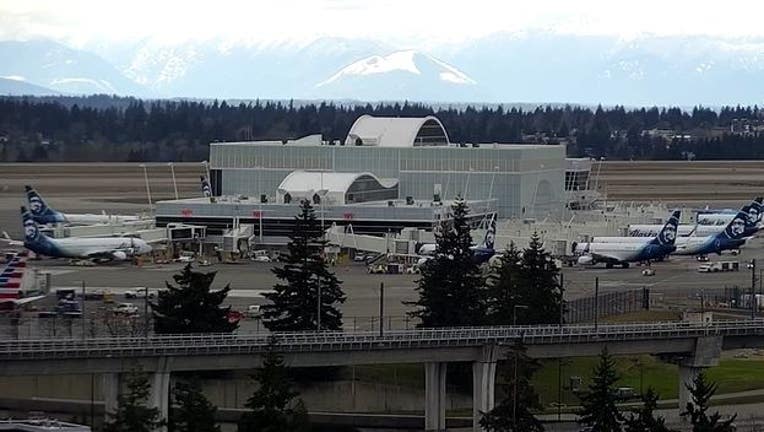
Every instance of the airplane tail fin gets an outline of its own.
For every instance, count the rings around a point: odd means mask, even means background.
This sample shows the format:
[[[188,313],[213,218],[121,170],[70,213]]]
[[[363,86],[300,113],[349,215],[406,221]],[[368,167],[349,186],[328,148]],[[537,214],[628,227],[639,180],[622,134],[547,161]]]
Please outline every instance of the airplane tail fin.
[[[496,215],[494,214],[491,218],[489,222],[488,227],[486,231],[482,246],[486,249],[493,250],[495,241],[496,231]]]
[[[748,206],[747,212],[746,227],[755,227],[761,222],[762,218],[762,202],[764,199],[763,197],[756,197]]]
[[[205,176],[201,176],[200,178],[201,182],[201,190],[204,197],[211,197],[212,195],[212,191],[211,186],[208,180]]]
[[[735,240],[744,238],[746,234],[746,228],[749,222],[749,215],[743,211],[739,211],[736,215],[727,225],[724,230],[722,234],[728,238]]]
[[[25,244],[33,244],[38,243],[43,241],[43,234],[39,230],[39,228],[31,212],[25,207],[21,206],[22,221],[24,229],[24,238]]]
[[[49,207],[41,196],[33,187],[26,185],[25,188],[30,211],[33,218],[39,223],[54,223],[63,222],[66,220],[61,213]]]
[[[674,245],[677,234],[678,225],[681,214],[681,210],[675,210],[661,230],[658,235],[653,241],[654,242],[660,245],[668,245],[666,246]]]
[[[20,253],[13,256],[0,274],[0,299],[17,299],[22,296],[21,283],[24,276],[24,272],[26,265],[27,253]]]

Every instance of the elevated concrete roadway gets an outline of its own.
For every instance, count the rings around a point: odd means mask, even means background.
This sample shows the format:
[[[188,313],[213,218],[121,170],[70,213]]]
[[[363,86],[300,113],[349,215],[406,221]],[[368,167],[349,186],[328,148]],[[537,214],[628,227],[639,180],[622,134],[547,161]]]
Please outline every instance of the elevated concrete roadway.
[[[375,333],[311,332],[278,334],[279,350],[284,356],[286,364],[293,367],[333,366],[371,364],[418,363],[425,364],[426,386],[425,430],[443,430],[445,426],[445,400],[447,363],[470,361],[473,365],[474,428],[479,431],[480,412],[493,408],[496,362],[507,354],[521,340],[532,358],[553,358],[598,355],[605,347],[613,355],[648,354],[670,356],[679,363],[680,407],[689,400],[684,386],[703,368],[717,365],[721,350],[764,346],[764,320],[704,323],[655,323],[651,324],[449,328],[386,332],[382,335]],[[266,335],[208,334],[92,339],[25,340],[0,342],[0,375],[92,373],[104,373],[107,410],[113,409],[120,386],[120,375],[137,367],[153,374],[151,403],[165,413],[171,372],[188,371],[250,369],[259,366],[269,341]]]

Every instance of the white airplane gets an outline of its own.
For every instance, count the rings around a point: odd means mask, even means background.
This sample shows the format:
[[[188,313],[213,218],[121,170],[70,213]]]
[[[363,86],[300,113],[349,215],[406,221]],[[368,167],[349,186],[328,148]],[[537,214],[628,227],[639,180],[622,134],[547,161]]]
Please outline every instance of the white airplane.
[[[489,222],[489,224],[485,234],[483,242],[479,245],[471,247],[474,259],[477,264],[481,264],[490,260],[496,254],[496,250],[494,248],[494,243],[496,232],[496,224],[495,215],[493,215]],[[437,244],[423,244],[417,253],[422,256],[419,260],[417,264],[420,265],[433,257],[436,254]]]
[[[678,238],[691,236],[702,237],[721,233],[729,222],[733,220],[737,212],[730,214],[724,213],[704,214],[698,214],[699,221],[704,217],[706,222],[712,221],[715,223],[699,223],[695,225],[680,225],[677,230]],[[754,235],[758,230],[757,226],[761,221],[763,215],[762,210],[762,197],[758,197],[749,204],[741,208],[741,211],[747,213],[749,221],[746,227],[746,231],[747,235]],[[643,225],[635,224],[628,227],[628,235],[632,237],[651,237],[657,234],[663,225]]]
[[[672,215],[657,236],[653,238],[643,238],[639,241],[635,241],[628,237],[622,237],[619,243],[615,237],[612,242],[598,242],[580,243],[573,246],[574,253],[580,254],[577,262],[581,265],[594,265],[600,262],[606,263],[606,267],[611,268],[615,265],[620,265],[624,268],[628,268],[631,262],[647,262],[664,258],[675,250],[676,231],[681,211],[677,210]]]
[[[722,251],[729,250],[738,250],[746,241],[746,236],[750,219],[747,213],[740,211],[734,217],[726,226],[721,233],[700,237],[687,237],[678,239],[676,243],[676,250],[674,253],[678,255],[707,255],[711,253],[721,254]]]
[[[25,207],[21,207],[25,235],[23,246],[39,255],[60,258],[67,258],[88,259],[99,262],[114,261],[123,261],[135,256],[146,254],[152,252],[152,247],[142,239],[131,237],[118,237],[86,238],[80,237],[56,239],[50,238],[41,233],[32,215]]]
[[[103,223],[109,223],[132,222],[141,219],[137,216],[112,215],[104,214],[79,214],[63,213],[49,207],[35,189],[28,185],[25,188],[30,211],[36,223],[44,224],[64,223],[74,225],[89,225]]]

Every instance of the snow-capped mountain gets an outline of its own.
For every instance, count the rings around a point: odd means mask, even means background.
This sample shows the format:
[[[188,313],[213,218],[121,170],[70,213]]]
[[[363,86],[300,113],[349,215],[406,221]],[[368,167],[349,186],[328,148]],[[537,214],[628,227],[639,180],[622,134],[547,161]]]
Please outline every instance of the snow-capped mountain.
[[[56,92],[75,94],[83,94],[102,93],[128,95],[141,95],[146,93],[143,88],[127,78],[113,66],[96,55],[85,51],[72,49],[51,41],[6,41],[0,43],[0,77],[14,77],[16,81],[23,81],[31,84],[48,88]]]
[[[316,94],[324,98],[358,98],[364,100],[407,100],[448,101],[444,97],[456,97],[460,100],[479,100],[480,92],[477,82],[465,73],[453,66],[430,55],[413,50],[391,52],[386,55],[372,55],[356,61],[344,67],[316,85]]]
[[[458,44],[435,47],[430,51],[403,50],[375,40],[325,37],[304,44],[287,41],[259,44],[230,41],[215,41],[169,44],[146,40],[116,45],[102,43],[78,51],[50,41],[0,42],[0,77],[6,77],[5,92],[16,94],[24,82],[44,89],[26,87],[26,91],[74,94],[101,93],[155,97],[299,99],[410,100],[448,102],[566,102],[590,104],[657,105],[681,105],[764,104],[764,39],[723,39],[706,36],[652,37],[624,40],[601,36],[579,36],[543,33],[497,34]]]
[[[32,84],[28,83],[21,76],[9,76],[5,77],[0,77],[0,95],[12,95],[39,96],[60,94],[60,92]]]

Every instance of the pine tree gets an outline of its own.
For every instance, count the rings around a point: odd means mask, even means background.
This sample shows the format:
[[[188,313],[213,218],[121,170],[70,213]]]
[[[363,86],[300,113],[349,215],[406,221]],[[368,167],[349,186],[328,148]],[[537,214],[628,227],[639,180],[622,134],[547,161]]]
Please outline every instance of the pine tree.
[[[650,387],[645,394],[641,397],[643,405],[628,417],[625,422],[625,432],[673,432],[665,424],[665,419],[661,417],[656,417],[654,412],[657,407],[658,394]]]
[[[488,322],[493,325],[510,325],[514,323],[515,305],[523,304],[524,300],[519,298],[520,292],[520,287],[523,277],[520,252],[512,242],[499,258],[497,265],[492,267],[487,279],[487,306]],[[518,323],[524,323],[519,319]]]
[[[263,359],[263,366],[257,369],[253,375],[253,380],[257,382],[258,388],[248,400],[245,406],[250,410],[241,416],[238,427],[238,432],[300,432],[310,430],[310,425],[304,405],[300,399],[294,400],[299,394],[291,389],[292,384],[282,358],[276,351],[277,343],[275,337],[271,339]]]
[[[166,282],[167,290],[159,291],[157,303],[151,303],[154,320],[155,333],[166,334],[193,333],[226,333],[234,331],[238,326],[237,322],[230,322],[227,317],[231,307],[221,307],[231,287],[226,285],[222,290],[212,292],[210,288],[217,272],[206,273],[193,271],[189,262],[180,273],[173,276],[177,287]]]
[[[264,324],[270,331],[293,331],[316,330],[318,326],[318,298],[320,290],[321,308],[320,330],[342,330],[342,313],[337,306],[346,300],[341,287],[341,282],[329,268],[323,252],[326,245],[320,225],[316,218],[312,205],[308,200],[303,200],[300,205],[300,213],[295,219],[295,224],[289,236],[288,254],[282,256],[283,266],[274,268],[273,272],[282,282],[274,286],[274,292],[265,294],[266,298],[272,302],[263,307]]]
[[[150,393],[150,384],[146,375],[137,370],[133,370],[125,375],[127,391],[117,397],[117,411],[113,413],[108,413],[108,419],[103,428],[104,432],[151,432],[165,423],[160,417],[160,411],[156,408],[150,408],[145,405]]]
[[[684,410],[680,415],[685,418],[689,417],[693,432],[734,432],[735,430],[733,423],[737,415],[723,421],[718,411],[709,416],[707,412],[709,408],[710,400],[717,390],[717,385],[707,381],[703,372],[701,372],[694,378],[692,385],[686,385],[691,394],[692,402],[688,403]]]
[[[604,348],[600,356],[599,364],[595,367],[593,381],[589,386],[588,391],[581,396],[581,404],[582,408],[579,414],[579,423],[592,427],[590,432],[614,432],[621,431],[622,416],[616,406],[617,397],[615,385],[619,378],[615,369],[615,362]]]
[[[560,271],[550,253],[545,250],[538,234],[534,233],[531,238],[529,246],[523,250],[521,262],[522,272],[522,277],[517,298],[518,303],[528,307],[518,310],[518,322],[525,324],[543,324],[558,323],[562,306],[562,294],[559,276]]]
[[[470,227],[467,217],[469,210],[464,200],[457,198],[452,207],[452,220],[442,225],[440,230],[436,232],[436,249],[433,257],[421,266],[421,276],[417,282],[418,301],[405,304],[416,306],[417,309],[410,313],[411,317],[420,318],[422,327],[459,326],[470,326],[484,324],[486,317],[485,291],[483,277],[473,255]]]
[[[538,395],[532,386],[530,380],[540,367],[539,362],[527,356],[525,348],[520,341],[508,355],[506,374],[504,380],[507,384],[503,388],[506,397],[490,411],[483,414],[480,424],[483,429],[488,432],[544,432],[544,425],[530,411],[543,409]]]
[[[179,380],[174,386],[172,392],[174,403],[170,410],[169,427],[169,432],[220,432],[220,426],[215,423],[215,418],[217,414],[217,408],[206,399],[201,389],[200,383],[193,378],[185,382]]]

